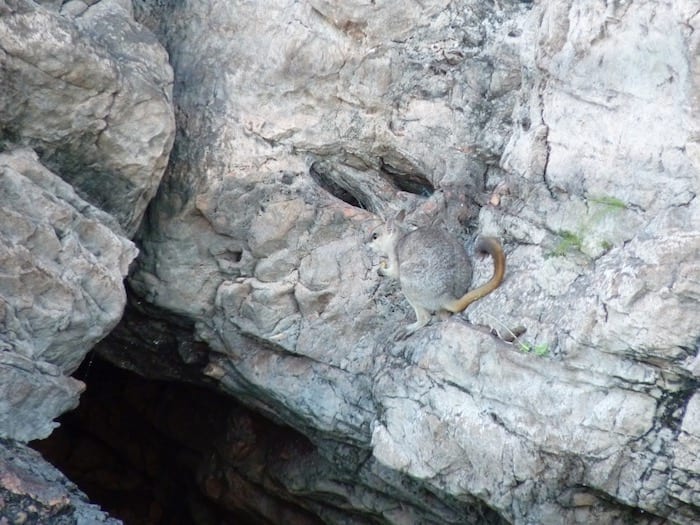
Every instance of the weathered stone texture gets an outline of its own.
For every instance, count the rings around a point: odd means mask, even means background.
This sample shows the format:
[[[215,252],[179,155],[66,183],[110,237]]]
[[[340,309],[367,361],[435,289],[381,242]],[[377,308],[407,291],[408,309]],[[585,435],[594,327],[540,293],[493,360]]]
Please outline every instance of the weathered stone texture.
[[[139,236],[144,251],[130,282],[140,296],[196,322],[196,334],[215,351],[203,372],[246,403],[311,435],[344,441],[372,451],[374,459],[421,482],[444,502],[453,498],[482,502],[517,523],[660,521],[692,522],[700,511],[691,498],[699,473],[690,458],[697,446],[691,398],[696,384],[700,270],[698,118],[698,13],[692,2],[602,3],[424,2],[420,5],[281,1],[266,6],[184,2],[166,12],[139,1],[138,16],[166,42],[174,64],[181,136],[163,187]],[[394,284],[379,281],[363,241],[378,213],[388,214],[407,209],[411,223],[421,224],[439,217],[464,238],[477,231],[502,237],[508,253],[508,275],[503,287],[468,310],[468,320],[501,331],[522,323],[528,333],[510,347],[456,319],[423,330],[402,344],[387,337],[412,314]],[[422,518],[458,523],[470,520],[426,509]],[[475,281],[486,279],[490,263],[477,263]],[[420,502],[409,499],[405,506],[420,514]],[[350,500],[348,492],[336,487],[338,497]],[[545,350],[545,358],[521,349]]]
[[[123,522],[111,518],[96,506],[89,503],[85,495],[72,483],[54,467],[49,464],[35,451],[26,446],[8,440],[0,439],[0,516],[5,523],[50,523],[54,525],[119,525]]]
[[[18,144],[30,146],[39,152],[42,162],[72,184],[83,197],[115,216],[129,236],[133,235],[160,181],[174,137],[174,123],[171,99],[172,73],[166,54],[151,33],[132,21],[129,3],[105,0],[94,4],[74,18],[24,0],[12,0],[0,4],[0,63],[3,73],[0,77],[0,146]]]
[[[0,190],[3,203],[0,233],[2,241],[3,269],[2,289],[4,329],[0,337],[5,346],[28,358],[51,362],[65,372],[74,371],[84,354],[76,354],[75,347],[88,349],[109,332],[120,319],[125,302],[125,293],[122,282],[137,251],[132,243],[106,226],[112,219],[78,197],[70,186],[43,167],[32,152],[21,150],[0,155]]]
[[[226,0],[163,2],[134,1],[137,20],[155,33],[171,57],[178,134],[168,169],[136,237],[142,252],[128,279],[136,297],[188,332],[179,342],[154,322],[152,331],[120,333],[126,345],[106,344],[101,351],[123,365],[130,336],[129,365],[143,373],[211,383],[259,412],[308,436],[316,453],[284,470],[278,480],[301,505],[334,524],[364,519],[400,523],[693,523],[699,521],[698,408],[700,285],[700,14],[694,0],[633,2],[496,2],[427,0],[419,3],[299,1],[235,3]],[[129,236],[134,230],[160,178],[172,137],[170,73],[164,52],[118,1],[65,3],[60,13],[18,0],[0,6],[0,89],[1,140],[35,147],[42,161],[90,201],[114,215]],[[0,284],[11,290],[12,349],[43,369],[72,370],[82,352],[112,327],[124,299],[119,282],[134,251],[106,216],[90,222],[97,212],[71,195],[69,207],[54,204],[69,192],[41,169],[23,170],[6,163],[3,183],[9,227],[0,230],[13,269]],[[401,343],[390,336],[413,315],[396,284],[380,279],[364,241],[373,224],[403,209],[409,225],[441,223],[467,244],[479,232],[500,237],[507,251],[508,269],[504,285],[460,316],[428,326]],[[519,324],[528,331],[511,345],[490,334],[492,328],[503,334]],[[487,279],[492,263],[476,260],[474,283]],[[227,476],[227,467],[211,465],[209,481]],[[77,315],[92,304],[105,305],[98,313]],[[49,190],[26,171],[54,181]],[[5,157],[29,163],[27,152]],[[27,41],[41,27],[49,35]],[[76,387],[56,380],[55,390]]]
[[[111,330],[121,318],[126,298],[122,281],[137,251],[132,243],[107,226],[118,228],[113,218],[82,200],[69,185],[41,165],[33,152],[26,149],[0,154],[0,245],[0,343],[3,380],[0,385],[4,407],[0,415],[0,434],[24,441],[48,435],[55,424],[51,420],[76,405],[81,383],[63,375],[75,370],[91,347]]]
[[[170,92],[173,75],[165,52],[150,32],[132,20],[130,4],[107,1],[60,14],[58,4],[13,0],[0,3],[0,216],[0,345],[2,365],[0,435],[24,441],[47,436],[55,425],[52,419],[76,405],[83,385],[70,377],[91,347],[116,325],[122,314],[126,298],[123,281],[138,250],[127,237],[136,230],[146,206],[158,187],[174,136],[174,123]]]

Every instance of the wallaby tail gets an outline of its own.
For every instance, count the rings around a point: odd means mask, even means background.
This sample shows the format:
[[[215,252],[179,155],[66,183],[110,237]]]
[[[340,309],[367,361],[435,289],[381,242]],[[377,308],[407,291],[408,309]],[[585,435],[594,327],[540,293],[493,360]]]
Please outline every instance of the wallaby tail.
[[[492,278],[486,283],[468,292],[460,298],[447,305],[446,309],[454,313],[460,312],[467,308],[471,303],[482,298],[499,287],[503,280],[505,272],[505,255],[501,245],[497,239],[490,237],[478,237],[475,247],[475,251],[481,253],[487,253],[493,258],[494,270]]]

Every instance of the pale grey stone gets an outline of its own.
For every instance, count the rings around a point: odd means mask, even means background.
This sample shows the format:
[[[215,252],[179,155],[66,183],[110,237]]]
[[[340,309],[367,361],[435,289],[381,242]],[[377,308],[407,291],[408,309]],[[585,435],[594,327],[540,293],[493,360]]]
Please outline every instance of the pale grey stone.
[[[78,18],[62,15],[29,1],[17,0],[0,6],[0,66],[4,72],[0,79],[0,144],[5,148],[15,143],[31,146],[39,152],[42,162],[72,184],[85,199],[115,216],[129,236],[133,235],[151,198],[155,193],[165,167],[174,136],[174,123],[171,99],[172,73],[164,50],[149,31],[135,23],[128,12],[116,1],[102,1],[93,5]]]
[[[81,0],[70,0],[65,3],[61,6],[60,13],[73,17],[78,16],[84,12],[88,9],[88,5]]]
[[[23,442],[48,437],[57,424],[52,421],[63,413],[76,407],[79,396],[84,389],[84,384],[63,374],[47,373],[45,368],[48,363],[30,360],[16,352],[10,347],[5,347],[0,354],[0,373],[2,377],[0,384],[0,394],[2,398],[0,405],[0,437],[7,437]]]
[[[320,1],[233,5],[222,0],[205,3],[182,2],[167,8],[136,1],[137,18],[155,31],[171,52],[181,134],[166,179],[138,236],[144,251],[129,281],[139,296],[195,322],[197,336],[214,350],[205,373],[229,393],[277,421],[294,426],[318,443],[341,442],[372,460],[354,464],[336,448],[324,448],[341,470],[354,473],[351,487],[330,483],[325,488],[354,511],[378,514],[390,522],[475,523],[455,501],[488,507],[512,523],[691,523],[699,519],[695,387],[700,327],[700,205],[699,16],[694,2],[514,2],[339,3]],[[404,342],[393,341],[392,333],[413,315],[396,285],[378,278],[375,259],[363,244],[374,224],[400,210],[408,211],[407,225],[441,221],[466,243],[477,231],[503,239],[509,265],[503,286],[456,318],[427,327]],[[528,331],[510,346],[487,333],[491,327],[502,333],[522,324]],[[434,506],[400,489],[398,480],[410,480],[435,498]],[[403,513],[380,512],[376,492],[394,494]],[[491,262],[476,261],[474,282],[489,278]],[[315,481],[301,477],[294,482],[312,492]]]
[[[91,347],[111,330],[121,318],[126,299],[123,280],[137,251],[132,242],[119,234],[120,228],[112,217],[83,201],[68,184],[42,166],[33,152],[27,149],[0,154],[0,262],[0,344],[3,373],[3,406],[0,412],[0,435],[23,441],[47,436],[53,427],[52,419],[76,405],[83,384],[66,376],[75,370]]]

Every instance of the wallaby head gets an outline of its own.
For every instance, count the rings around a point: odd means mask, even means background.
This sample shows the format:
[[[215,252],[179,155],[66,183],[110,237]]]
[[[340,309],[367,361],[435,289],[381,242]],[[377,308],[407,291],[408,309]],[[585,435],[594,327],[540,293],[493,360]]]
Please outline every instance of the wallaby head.
[[[405,233],[402,229],[400,225],[406,215],[403,209],[396,217],[384,220],[371,231],[367,244],[370,248],[381,255],[390,256],[394,254],[398,242]]]
[[[380,224],[371,231],[367,244],[371,249],[380,254],[386,256],[394,252],[397,243],[400,237],[400,231],[393,220],[390,220],[385,223]]]

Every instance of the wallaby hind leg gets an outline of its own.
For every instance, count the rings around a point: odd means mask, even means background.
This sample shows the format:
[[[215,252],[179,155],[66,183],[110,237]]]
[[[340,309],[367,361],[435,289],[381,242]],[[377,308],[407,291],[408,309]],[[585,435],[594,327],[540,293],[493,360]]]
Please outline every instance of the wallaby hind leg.
[[[406,331],[413,332],[426,325],[430,321],[431,317],[431,313],[426,309],[420,306],[411,303],[414,309],[416,316],[416,322],[406,326]]]
[[[396,333],[396,340],[404,339],[408,337],[417,330],[426,325],[430,321],[431,315],[430,311],[420,306],[411,303],[414,309],[416,316],[416,322],[400,328]]]

